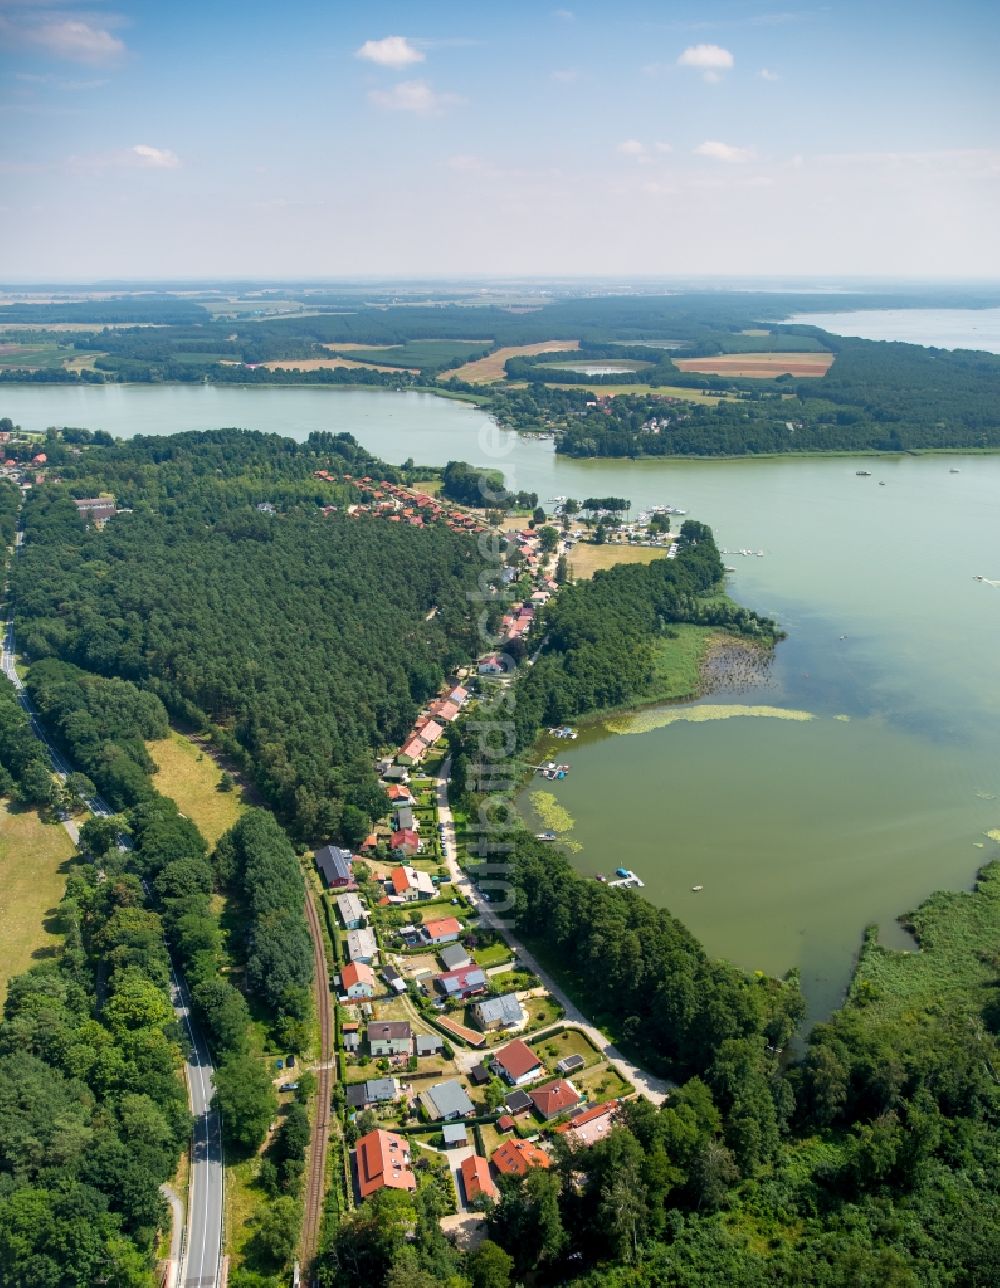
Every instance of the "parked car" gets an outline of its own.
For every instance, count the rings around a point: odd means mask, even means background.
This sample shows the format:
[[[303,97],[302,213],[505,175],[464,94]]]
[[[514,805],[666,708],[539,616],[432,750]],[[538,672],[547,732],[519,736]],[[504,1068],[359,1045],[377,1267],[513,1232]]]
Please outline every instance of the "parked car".
[[[281,1092],[296,1092],[299,1088],[299,1084],[297,1081],[293,1081],[282,1084],[280,1088]]]

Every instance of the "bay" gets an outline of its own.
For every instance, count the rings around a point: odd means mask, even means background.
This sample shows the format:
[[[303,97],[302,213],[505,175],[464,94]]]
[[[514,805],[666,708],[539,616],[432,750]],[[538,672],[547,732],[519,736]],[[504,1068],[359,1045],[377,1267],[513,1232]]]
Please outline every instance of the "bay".
[[[837,335],[856,337],[877,341],[899,341],[948,349],[969,349],[1000,353],[1000,308],[978,309],[896,309],[797,314],[787,318],[785,322],[816,326]]]
[[[500,431],[483,412],[424,393],[168,386],[0,387],[0,412],[29,428],[79,424],[124,436],[236,425],[304,438],[311,430],[348,431],[386,460],[437,463],[456,458],[504,469],[509,485],[553,496],[624,495],[638,508],[669,503],[712,525],[722,548],[763,550],[763,557],[728,554],[730,593],[748,606],[777,617],[788,632],[764,684],[711,695],[694,707],[771,707],[813,715],[808,722],[763,715],[659,724],[643,712],[641,732],[612,733],[599,724],[560,754],[574,766],[565,782],[546,785],[575,818],[573,862],[587,875],[631,866],[646,880],[645,894],[683,919],[713,952],[754,970],[801,968],[812,1017],[826,1013],[842,994],[864,926],[876,922],[886,942],[904,945],[894,919],[938,887],[968,888],[979,864],[1000,851],[983,833],[1000,825],[1000,682],[996,644],[1000,609],[1000,457],[800,458],[730,461],[577,461],[555,456],[551,444]]]

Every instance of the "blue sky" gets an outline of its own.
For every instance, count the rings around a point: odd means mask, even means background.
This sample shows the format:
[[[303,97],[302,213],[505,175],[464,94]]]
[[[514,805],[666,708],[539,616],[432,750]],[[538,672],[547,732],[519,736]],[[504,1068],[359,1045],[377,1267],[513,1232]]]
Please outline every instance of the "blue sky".
[[[0,0],[0,279],[203,276],[775,274],[1000,277],[1000,91],[994,65],[1000,37],[1000,5],[982,0],[843,0],[817,6],[731,0],[665,3],[352,4],[203,2],[55,4],[45,0]]]

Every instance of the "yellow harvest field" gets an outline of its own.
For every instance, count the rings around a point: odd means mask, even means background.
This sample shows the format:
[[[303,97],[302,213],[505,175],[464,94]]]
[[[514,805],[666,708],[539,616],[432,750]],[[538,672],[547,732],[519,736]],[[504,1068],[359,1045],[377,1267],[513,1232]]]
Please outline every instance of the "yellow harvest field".
[[[521,356],[531,356],[552,352],[561,352],[579,349],[579,340],[553,340],[525,345],[501,348],[484,357],[443,373],[439,378],[443,380],[454,378],[470,383],[488,383],[504,379],[504,363],[511,358]]]
[[[665,557],[666,549],[627,545],[609,544],[601,545],[578,543],[568,556],[569,569],[574,578],[591,579],[597,571],[611,568],[620,564],[648,564],[659,558]]]
[[[180,811],[196,824],[209,846],[213,847],[223,833],[235,824],[244,808],[244,800],[238,787],[230,792],[219,792],[218,787],[223,772],[210,755],[190,739],[173,731],[166,739],[147,742],[146,747],[158,769],[151,779],[157,790],[174,801]]]

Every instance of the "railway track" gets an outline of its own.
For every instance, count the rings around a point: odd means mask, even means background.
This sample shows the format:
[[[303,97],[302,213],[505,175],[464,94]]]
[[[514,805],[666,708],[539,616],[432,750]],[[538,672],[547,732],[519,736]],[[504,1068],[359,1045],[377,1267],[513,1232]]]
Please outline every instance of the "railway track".
[[[301,1244],[301,1260],[306,1272],[306,1282],[317,1252],[323,1205],[325,1172],[330,1120],[330,1102],[333,1078],[333,1022],[330,997],[329,974],[321,926],[312,895],[307,887],[306,896],[306,914],[314,951],[314,985],[321,1040],[320,1066],[317,1072],[317,1097],[309,1153]]]

